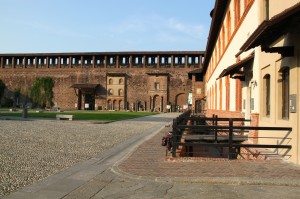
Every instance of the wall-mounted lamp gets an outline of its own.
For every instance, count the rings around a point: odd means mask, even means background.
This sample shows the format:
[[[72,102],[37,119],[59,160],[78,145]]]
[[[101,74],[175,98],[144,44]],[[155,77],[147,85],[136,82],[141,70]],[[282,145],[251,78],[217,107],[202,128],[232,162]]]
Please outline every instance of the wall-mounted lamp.
[[[253,87],[251,86],[256,87],[257,85],[257,81],[255,80],[251,80],[250,83],[250,87]]]

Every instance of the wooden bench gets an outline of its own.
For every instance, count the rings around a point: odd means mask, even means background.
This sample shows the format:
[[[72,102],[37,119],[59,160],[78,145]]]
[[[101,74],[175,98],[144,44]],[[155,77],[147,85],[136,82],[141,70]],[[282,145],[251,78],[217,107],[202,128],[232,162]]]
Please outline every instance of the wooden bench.
[[[59,114],[56,115],[57,120],[71,120],[75,119],[75,116],[73,115]]]

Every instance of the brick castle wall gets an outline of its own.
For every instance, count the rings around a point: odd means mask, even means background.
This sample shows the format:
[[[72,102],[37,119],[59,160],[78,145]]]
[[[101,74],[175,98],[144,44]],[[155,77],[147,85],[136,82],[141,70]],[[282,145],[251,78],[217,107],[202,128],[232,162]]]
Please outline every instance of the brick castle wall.
[[[179,105],[186,104],[188,93],[191,89],[191,81],[188,77],[188,72],[192,69],[184,68],[178,69],[174,68],[164,69],[148,69],[144,68],[130,69],[114,68],[116,69],[106,68],[50,68],[46,69],[40,68],[12,68],[8,69],[1,69],[0,78],[6,85],[5,96],[12,99],[14,89],[21,88],[21,93],[22,95],[20,101],[24,101],[24,96],[29,90],[35,80],[36,77],[51,77],[54,81],[54,89],[53,87],[54,97],[53,102],[59,107],[63,109],[75,109],[75,104],[78,102],[75,90],[71,87],[73,84],[80,83],[100,84],[100,86],[96,91],[95,102],[98,106],[107,107],[107,73],[119,73],[121,72],[126,74],[126,94],[128,104],[133,104],[139,101],[145,104],[146,101],[147,110],[150,110],[150,96],[153,95],[163,96],[163,100],[164,110],[160,110],[165,112],[165,107],[168,102],[174,105],[177,103]],[[154,81],[158,81],[161,79],[160,89],[164,91],[157,91],[151,94],[151,87],[153,87]],[[167,76],[153,75],[150,73],[159,73],[157,72],[167,74]]]

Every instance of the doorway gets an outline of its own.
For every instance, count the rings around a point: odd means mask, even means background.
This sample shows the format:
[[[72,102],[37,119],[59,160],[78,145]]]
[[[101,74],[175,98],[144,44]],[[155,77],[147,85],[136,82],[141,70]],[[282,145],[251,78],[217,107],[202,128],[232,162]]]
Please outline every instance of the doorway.
[[[95,96],[94,94],[90,94],[86,93],[84,96],[84,100],[85,110],[95,110]]]

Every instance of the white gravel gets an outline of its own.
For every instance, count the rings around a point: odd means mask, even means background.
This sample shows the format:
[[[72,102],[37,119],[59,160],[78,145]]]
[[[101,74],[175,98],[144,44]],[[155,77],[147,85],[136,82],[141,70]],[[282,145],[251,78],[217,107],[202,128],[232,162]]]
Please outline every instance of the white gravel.
[[[69,167],[81,161],[86,160],[101,154],[102,152],[127,139],[132,136],[146,131],[147,129],[156,127],[159,128],[164,125],[178,114],[160,114],[136,119],[116,122],[105,124],[92,124],[88,122],[70,121],[42,120],[21,121],[19,120],[0,120],[0,197],[19,189],[34,182],[56,173],[61,170]]]

